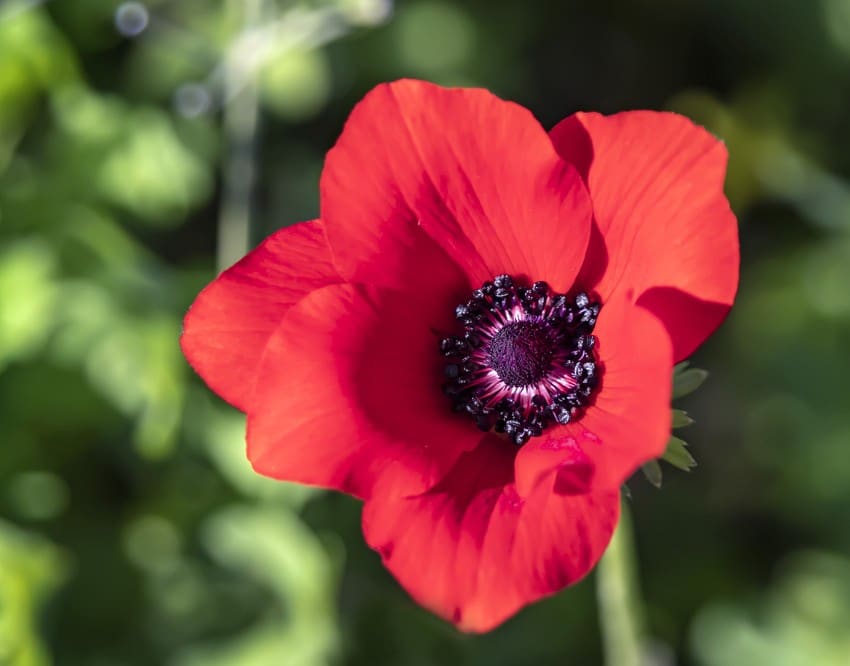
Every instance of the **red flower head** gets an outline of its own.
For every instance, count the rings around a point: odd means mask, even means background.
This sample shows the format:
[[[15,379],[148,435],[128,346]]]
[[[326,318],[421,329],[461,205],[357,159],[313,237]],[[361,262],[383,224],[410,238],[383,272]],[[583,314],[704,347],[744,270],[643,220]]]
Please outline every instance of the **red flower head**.
[[[355,109],[326,161],[321,180],[321,219],[279,230],[202,291],[186,317],[182,345],[188,360],[214,391],[247,414],[248,458],[260,474],[344,491],[365,500],[363,527],[366,540],[416,601],[468,631],[485,631],[499,624],[523,606],[581,579],[599,559],[617,522],[620,485],[641,463],[661,455],[670,435],[671,366],[691,353],[723,319],[732,304],[739,274],[736,222],[722,191],[727,151],[709,133],[676,114],[641,111],[613,115],[576,113],[547,134],[527,110],[478,89],[447,89],[414,80],[377,86]]]

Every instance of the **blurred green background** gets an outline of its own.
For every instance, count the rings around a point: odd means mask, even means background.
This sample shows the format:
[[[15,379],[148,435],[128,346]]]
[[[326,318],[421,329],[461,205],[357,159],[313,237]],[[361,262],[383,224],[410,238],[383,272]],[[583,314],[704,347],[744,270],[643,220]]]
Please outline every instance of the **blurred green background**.
[[[185,364],[177,346],[181,316],[203,284],[267,232],[317,215],[320,165],[353,104],[375,83],[407,75],[487,88],[532,109],[547,127],[577,109],[667,108],[685,113],[726,140],[731,154],[727,191],[741,224],[743,271],[737,309],[693,361],[713,374],[701,392],[680,401],[698,422],[684,433],[701,465],[689,475],[667,467],[661,491],[639,478],[630,483],[652,664],[710,666],[848,666],[850,658],[850,0],[595,0],[560,2],[405,0],[151,0],[145,4],[112,0],[0,1],[0,665],[193,666],[508,664],[602,663],[592,579],[530,608],[488,636],[464,636],[411,603],[362,542],[355,500],[257,478],[244,459],[243,418],[208,392]]]

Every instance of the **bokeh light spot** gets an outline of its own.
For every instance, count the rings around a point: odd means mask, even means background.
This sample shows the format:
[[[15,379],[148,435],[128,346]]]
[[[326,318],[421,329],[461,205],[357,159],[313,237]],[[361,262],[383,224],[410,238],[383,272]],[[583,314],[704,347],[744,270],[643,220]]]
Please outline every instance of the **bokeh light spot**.
[[[195,118],[207,113],[210,109],[212,103],[212,99],[209,91],[204,85],[197,83],[187,83],[182,85],[175,91],[174,98],[174,105],[178,113],[187,118]]]
[[[149,14],[146,6],[139,2],[124,2],[118,8],[115,13],[115,25],[117,30],[123,35],[127,37],[135,37],[141,34],[147,27],[149,23]]]
[[[323,108],[329,97],[332,85],[330,67],[323,52],[316,50],[294,50],[286,53],[268,62],[261,72],[260,81],[264,101],[278,115],[288,120],[297,121],[311,117]]]

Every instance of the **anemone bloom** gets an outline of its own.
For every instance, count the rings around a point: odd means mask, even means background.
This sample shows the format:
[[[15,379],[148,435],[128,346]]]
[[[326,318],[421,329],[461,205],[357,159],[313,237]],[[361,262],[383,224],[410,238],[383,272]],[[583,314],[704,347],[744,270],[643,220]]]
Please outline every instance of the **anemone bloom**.
[[[479,89],[448,89],[412,80],[377,86],[355,107],[320,177],[321,218],[279,230],[205,288],[186,316],[181,346],[190,363],[216,393],[247,414],[247,452],[253,467],[262,475],[344,491],[364,500],[363,529],[366,540],[415,600],[468,632],[492,629],[523,606],[581,579],[599,559],[618,521],[619,487],[643,462],[662,455],[670,433],[671,369],[715,329],[731,306],[739,277],[736,221],[722,192],[726,158],[724,146],[704,130],[676,114],[641,111],[606,116],[579,112],[547,133],[527,110]]]

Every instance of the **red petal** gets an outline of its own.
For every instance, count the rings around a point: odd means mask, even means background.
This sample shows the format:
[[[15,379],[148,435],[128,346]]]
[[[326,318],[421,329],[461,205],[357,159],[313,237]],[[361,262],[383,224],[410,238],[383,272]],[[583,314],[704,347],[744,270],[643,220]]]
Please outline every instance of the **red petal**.
[[[555,429],[531,440],[518,451],[516,459],[516,477],[521,492],[524,496],[552,471],[557,470],[555,492],[570,494],[586,492],[590,489],[618,488],[643,462],[663,455],[671,430],[670,402],[671,398],[672,355],[669,336],[655,316],[621,298],[604,304],[594,333],[598,339],[598,352],[602,368],[601,383],[592,404],[578,421]]]
[[[557,471],[555,491],[561,494],[581,494],[589,491],[595,474],[595,464],[579,445],[576,439],[565,426],[559,426],[546,432],[544,436],[533,438],[518,451],[515,464],[517,489],[521,496],[526,497],[531,495],[539,483],[546,482],[553,471]]]
[[[376,87],[353,111],[336,146],[329,152],[321,182],[321,208],[339,271],[351,280],[384,285],[387,275],[382,266],[384,248],[391,243],[404,245],[412,227],[421,226],[465,271],[475,286],[501,273],[548,280],[558,291],[570,289],[583,259],[590,227],[591,205],[579,174],[558,157],[547,135],[528,110],[478,89],[446,89],[428,83],[406,80]]]
[[[723,144],[702,128],[675,114],[636,110],[607,117],[593,113],[579,113],[564,120],[550,132],[558,152],[582,172],[593,199],[595,219],[605,243],[592,244],[580,279],[586,289],[595,287],[604,300],[619,292],[627,293],[662,319],[673,340],[676,361],[687,357],[719,325],[732,305],[738,284],[739,250],[736,220],[722,191],[728,153]]]
[[[664,328],[656,318],[641,308],[632,306],[620,300],[603,305],[595,331],[598,338],[598,351],[602,366],[601,384],[594,401],[580,420],[565,427],[595,464],[593,488],[617,488],[645,461],[662,456],[671,433],[672,351],[670,340]]]
[[[257,471],[268,476],[341,490],[362,497],[368,497],[375,482],[387,472],[404,479],[410,493],[423,491],[438,480],[464,450],[473,447],[480,436],[465,417],[452,413],[439,388],[442,382],[437,336],[422,304],[413,305],[407,296],[387,291],[366,290],[350,285],[335,285],[311,293],[290,310],[270,340],[261,363],[254,396],[248,414],[248,456]]]
[[[240,261],[220,275],[200,293],[185,317],[180,344],[188,361],[214,392],[244,412],[253,386],[256,369],[267,340],[291,306],[313,290],[341,281],[332,263],[321,220],[292,225],[271,235]]]
[[[529,497],[522,499],[511,482],[513,450],[505,440],[486,435],[477,448],[462,455],[450,473],[428,493],[411,497],[404,485],[387,483],[366,504],[362,521],[367,542],[382,555],[383,562],[416,601],[466,631],[481,632],[494,628],[529,603],[556,592],[584,577],[602,555],[617,522],[619,507],[619,490],[574,496],[557,495],[541,483]]]

